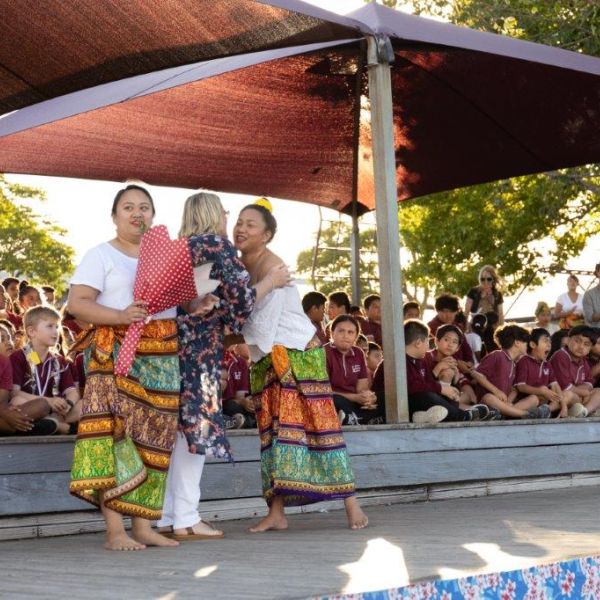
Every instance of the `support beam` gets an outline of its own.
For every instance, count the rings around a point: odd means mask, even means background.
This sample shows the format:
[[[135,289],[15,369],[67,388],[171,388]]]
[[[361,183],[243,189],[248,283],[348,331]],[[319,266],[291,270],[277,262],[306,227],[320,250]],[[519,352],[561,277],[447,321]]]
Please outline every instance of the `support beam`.
[[[369,37],[367,57],[373,153],[379,269],[381,294],[382,324],[385,361],[384,365],[385,381],[386,417],[388,423],[409,422],[402,304],[399,232],[392,98],[390,63],[393,59],[393,51],[388,38]]]
[[[352,222],[352,230],[350,243],[351,249],[351,274],[352,296],[352,303],[360,306],[361,302],[360,262],[360,243],[358,219],[356,212],[356,202],[353,203]]]

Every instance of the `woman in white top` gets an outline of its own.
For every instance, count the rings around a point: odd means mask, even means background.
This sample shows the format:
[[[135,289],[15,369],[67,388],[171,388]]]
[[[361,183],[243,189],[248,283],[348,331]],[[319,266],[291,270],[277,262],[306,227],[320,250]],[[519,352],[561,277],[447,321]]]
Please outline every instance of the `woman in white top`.
[[[251,373],[251,386],[261,442],[261,466],[263,493],[269,507],[269,514],[250,531],[255,532],[286,529],[288,525],[283,506],[298,505],[344,498],[350,528],[357,529],[365,527],[369,521],[356,501],[354,479],[333,401],[331,386],[327,375],[325,353],[315,335],[314,326],[304,313],[297,288],[291,286],[274,290],[258,303],[242,331],[254,362]],[[267,248],[275,233],[277,225],[266,199],[242,209],[234,229],[234,241],[253,282],[261,280],[281,259]]]
[[[71,475],[70,493],[101,507],[108,532],[105,548],[112,550],[142,550],[148,545],[176,546],[179,542],[165,538],[151,528],[151,521],[161,517],[168,465],[176,434],[180,387],[175,308],[158,314],[145,325],[133,365],[126,377],[116,377],[112,369],[129,324],[147,319],[145,303],[133,301],[133,289],[142,234],[151,226],[155,211],[151,196],[143,187],[130,185],[118,192],[113,202],[112,217],[117,230],[115,238],[88,251],[71,280],[68,309],[77,319],[95,324],[78,339],[74,349],[84,349],[87,377]],[[131,538],[124,530],[122,515],[132,516]]]
[[[579,284],[579,280],[576,275],[571,274],[567,280],[567,292],[560,295],[557,299],[554,311],[554,318],[559,320],[560,329],[569,329],[577,325],[583,324],[583,294],[577,293],[577,288]]]

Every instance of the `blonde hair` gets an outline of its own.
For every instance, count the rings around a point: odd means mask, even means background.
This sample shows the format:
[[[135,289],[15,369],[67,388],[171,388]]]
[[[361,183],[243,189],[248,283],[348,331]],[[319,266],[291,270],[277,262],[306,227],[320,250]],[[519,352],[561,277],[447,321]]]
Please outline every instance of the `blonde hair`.
[[[493,280],[492,286],[496,289],[500,289],[502,285],[502,281],[500,277],[493,266],[489,265],[485,265],[479,270],[478,279],[479,283],[481,283],[481,278],[485,272],[489,273]]]
[[[31,308],[26,311],[23,317],[23,327],[26,333],[29,327],[35,328],[40,322],[45,320],[60,321],[61,319],[59,312],[54,308],[47,306],[37,306]]]
[[[213,193],[201,192],[188,197],[185,203],[182,217],[182,221],[179,233],[179,238],[210,233],[220,233],[223,208],[219,196]]]

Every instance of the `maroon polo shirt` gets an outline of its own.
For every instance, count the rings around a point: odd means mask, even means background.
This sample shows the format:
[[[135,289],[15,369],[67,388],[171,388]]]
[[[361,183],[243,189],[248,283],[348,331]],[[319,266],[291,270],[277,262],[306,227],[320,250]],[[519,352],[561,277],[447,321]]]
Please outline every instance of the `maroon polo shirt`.
[[[316,334],[322,346],[329,342],[329,339],[322,322],[311,321],[314,326],[316,330]]]
[[[408,394],[414,394],[424,392],[428,392],[441,393],[442,388],[440,382],[435,379],[427,366],[425,359],[419,359],[406,355],[407,382]]]
[[[487,380],[508,396],[513,388],[515,380],[516,368],[515,363],[505,350],[498,350],[486,355],[481,361],[475,370],[485,376]],[[478,384],[476,384],[475,389],[477,397],[480,398],[489,391]]]
[[[20,330],[23,329],[23,321],[22,317],[14,313],[10,312],[7,311],[7,320],[14,326],[16,330]]]
[[[13,385],[19,386],[20,390],[30,394],[41,395],[51,398],[53,396],[54,378],[52,371],[53,369],[54,357],[58,358],[59,369],[58,378],[59,376],[58,389],[61,396],[69,389],[75,387],[70,364],[64,357],[48,354],[44,362],[36,366],[39,380],[44,390],[37,389],[36,384],[36,379],[31,370],[23,350],[18,350],[9,355],[13,373]]]
[[[327,369],[332,387],[334,392],[352,393],[356,393],[357,384],[360,379],[368,379],[368,374],[365,353],[358,347],[354,346],[344,355],[330,342],[323,346],[325,350],[326,354]]]
[[[366,336],[372,336],[374,341],[383,348],[382,335],[382,331],[381,324],[362,317],[358,317],[362,333]]]
[[[550,363],[544,360],[539,361],[529,355],[523,355],[517,362],[516,367],[515,382],[515,386],[522,384],[528,385],[534,387],[548,387],[552,384],[558,382]]]
[[[3,355],[0,355],[0,389],[11,391],[13,383],[12,372],[12,367],[9,358]]]
[[[588,361],[584,359],[577,359],[569,352],[567,348],[562,348],[554,353],[549,361],[555,374],[558,383],[562,390],[566,390],[574,386],[585,385],[593,386],[593,384],[590,372],[590,367]]]
[[[74,381],[79,388],[84,388],[85,386],[86,379],[84,363],[84,355],[80,351],[76,356],[74,361],[70,363],[71,373]]]
[[[428,351],[424,359],[424,360],[429,371],[433,374],[433,368],[440,362],[437,356],[437,349],[432,350]],[[470,381],[459,371],[459,377],[456,384],[459,387],[470,385]],[[456,358],[458,351],[452,357]]]
[[[385,391],[384,368],[384,360],[382,360],[377,367],[375,371],[373,376],[373,380],[371,386],[372,391],[379,392],[383,393]]]
[[[232,359],[228,368],[228,380],[227,385],[223,393],[223,400],[235,399],[237,392],[246,392],[248,395],[250,391],[250,373],[249,368],[245,360],[231,352]]]

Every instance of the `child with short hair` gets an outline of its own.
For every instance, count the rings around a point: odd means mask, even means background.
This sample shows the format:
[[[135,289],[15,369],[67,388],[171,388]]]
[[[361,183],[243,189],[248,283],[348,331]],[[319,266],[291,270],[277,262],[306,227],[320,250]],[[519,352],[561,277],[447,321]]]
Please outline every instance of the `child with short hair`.
[[[60,316],[55,309],[45,306],[30,308],[24,315],[24,326],[29,341],[25,347],[14,352],[10,356],[13,378],[11,405],[17,407],[26,404],[32,400],[43,399],[50,408],[49,418],[57,422],[57,433],[75,433],[79,419],[81,407],[79,392],[73,380],[71,368],[69,362],[54,350],[59,338]]]
[[[425,324],[417,320],[407,320],[404,324],[409,411],[412,421],[416,423],[434,423],[442,421],[468,421],[485,419],[489,414],[489,409],[482,405],[476,405],[467,410],[462,410],[458,404],[460,396],[459,391],[450,385],[443,385],[435,379],[428,367],[425,358],[429,349],[429,339],[430,331]]]
[[[517,325],[508,325],[496,329],[495,339],[501,348],[486,355],[473,372],[473,378],[476,382],[475,392],[480,402],[499,411],[502,416],[513,418],[548,418],[551,414],[548,406],[544,404],[540,406],[538,397],[532,394],[520,399],[514,386],[516,371],[516,361],[527,352],[527,345],[529,341],[529,331]]]
[[[406,301],[403,306],[403,316],[404,320],[415,319],[419,320],[421,317],[421,312],[419,303],[415,301]]]
[[[569,331],[567,345],[552,355],[550,361],[561,389],[569,391],[577,395],[577,399],[586,409],[590,417],[600,406],[600,388],[594,388],[589,364],[586,359],[595,341],[596,334],[593,329],[585,325],[574,327]]]
[[[309,291],[302,299],[302,303],[303,311],[315,327],[317,336],[322,346],[329,341],[323,324],[325,312],[325,306],[327,301],[327,297],[321,293],[316,291]]]
[[[561,390],[551,365],[547,360],[551,345],[549,332],[543,328],[536,328],[531,331],[526,354],[519,359],[516,365],[515,388],[523,397],[531,394],[536,395],[541,404],[547,404],[552,412],[560,411],[558,415],[561,419],[568,416],[583,416],[588,413],[583,406],[577,402],[577,397],[571,392]]]
[[[369,374],[369,379],[372,383],[374,374],[381,361],[383,360],[383,353],[381,347],[377,343],[373,342],[368,342],[367,351],[366,350],[367,367]]]
[[[364,299],[363,304],[365,311],[366,318],[359,318],[362,333],[366,336],[369,341],[373,341],[383,348],[381,321],[381,299],[379,295],[371,294]]]
[[[250,370],[248,364],[244,359],[228,349],[224,351],[222,370],[222,402],[226,428],[230,429],[249,428],[255,426],[254,407],[250,394]]]

